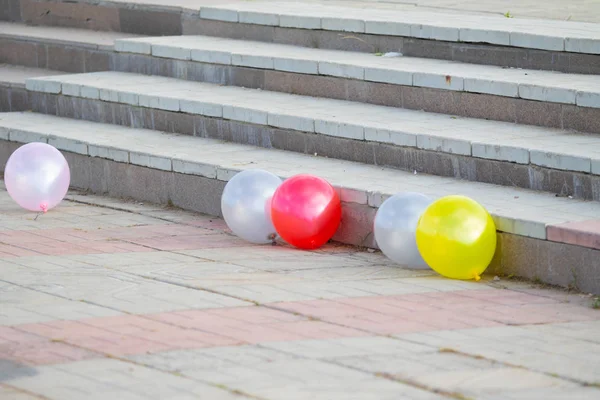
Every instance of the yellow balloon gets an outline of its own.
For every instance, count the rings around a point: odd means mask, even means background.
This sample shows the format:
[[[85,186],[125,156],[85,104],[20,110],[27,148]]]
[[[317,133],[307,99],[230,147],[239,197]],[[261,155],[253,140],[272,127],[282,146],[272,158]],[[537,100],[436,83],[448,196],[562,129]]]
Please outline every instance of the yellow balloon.
[[[456,279],[468,280],[472,279],[479,280],[481,275],[489,265],[494,255],[496,247],[496,227],[490,215],[483,206],[468,197],[454,195],[441,198],[431,204],[424,212],[419,220],[416,232],[416,239],[418,248],[424,260],[434,270],[445,277]]]

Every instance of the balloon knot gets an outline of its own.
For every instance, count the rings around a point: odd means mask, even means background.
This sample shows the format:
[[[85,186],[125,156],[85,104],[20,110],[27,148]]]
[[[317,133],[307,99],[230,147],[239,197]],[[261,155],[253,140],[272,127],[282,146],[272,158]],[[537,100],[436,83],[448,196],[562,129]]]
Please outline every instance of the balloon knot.
[[[45,203],[41,203],[40,205],[40,209],[43,213],[47,213],[48,209],[48,205]]]
[[[477,280],[477,282],[481,280],[481,279],[480,275],[477,274],[476,273],[474,278],[476,282]]]

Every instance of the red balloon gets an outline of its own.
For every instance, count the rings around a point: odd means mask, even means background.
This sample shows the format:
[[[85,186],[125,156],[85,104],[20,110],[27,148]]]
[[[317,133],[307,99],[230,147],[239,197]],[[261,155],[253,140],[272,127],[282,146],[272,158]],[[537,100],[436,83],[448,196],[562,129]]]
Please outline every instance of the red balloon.
[[[341,220],[341,201],[334,189],[326,180],[312,175],[300,174],[285,180],[276,190],[271,201],[271,215],[273,224],[278,234],[288,243],[298,248],[305,249],[315,249],[323,245],[334,235],[338,228]]]

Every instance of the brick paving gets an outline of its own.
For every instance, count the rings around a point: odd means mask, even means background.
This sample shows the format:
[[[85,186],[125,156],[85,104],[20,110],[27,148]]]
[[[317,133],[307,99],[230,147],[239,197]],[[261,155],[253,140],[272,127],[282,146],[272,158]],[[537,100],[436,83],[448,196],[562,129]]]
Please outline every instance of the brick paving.
[[[479,283],[445,280],[428,271],[410,271],[394,265],[380,254],[334,244],[313,252],[298,251],[285,246],[255,246],[234,238],[221,220],[175,209],[73,193],[58,208],[38,218],[17,208],[4,190],[0,193],[0,398],[17,400],[46,399],[265,399],[592,399],[600,397],[600,311],[593,309],[591,296],[487,277]]]

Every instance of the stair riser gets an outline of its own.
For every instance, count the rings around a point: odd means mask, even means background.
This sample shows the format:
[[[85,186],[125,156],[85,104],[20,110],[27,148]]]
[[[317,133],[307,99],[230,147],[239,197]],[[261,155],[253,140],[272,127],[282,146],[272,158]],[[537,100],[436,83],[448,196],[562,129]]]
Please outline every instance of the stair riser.
[[[538,69],[587,74],[600,74],[600,55],[594,55],[521,48],[484,44],[440,41],[393,36],[352,33],[332,31],[286,28],[200,19],[192,10],[166,9],[140,5],[135,8],[123,8],[113,4],[89,4],[73,2],[22,0],[1,0],[0,20],[21,21],[37,25],[60,26],[87,29],[122,32],[153,36],[186,34],[216,36],[290,44],[309,47],[367,52],[373,53],[399,51],[408,56],[434,58],[464,62],[529,69]]]
[[[29,93],[24,89],[26,88],[0,86],[0,112],[23,111],[29,110],[32,108],[31,106]]]
[[[0,38],[0,63],[25,66],[27,67],[47,69],[75,73],[106,71],[110,69],[113,52],[111,51],[90,49],[82,46],[71,46],[63,44],[7,39]]]
[[[156,75],[227,85],[231,85],[310,96],[330,98],[460,116],[580,131],[596,133],[600,133],[600,108],[581,107],[577,105],[546,102],[483,94],[372,82],[360,80],[232,66],[202,63],[139,55],[114,53],[111,68],[116,71]]]
[[[0,21],[20,21],[21,17],[20,0],[0,0]]]
[[[30,107],[36,112],[65,117],[155,130],[214,138],[232,142],[309,154],[395,168],[441,176],[446,176],[473,181],[552,192],[590,200],[600,200],[600,176],[527,165],[511,163],[433,151],[349,139],[277,128],[234,121],[132,106],[65,96],[28,92]]]
[[[532,49],[484,44],[440,41],[405,37],[354,33],[334,31],[298,29],[199,19],[193,16],[183,15],[183,35],[202,35],[287,44],[307,47],[373,53],[400,52],[405,56],[432,58],[471,63],[529,69],[535,69],[587,74],[600,74],[600,55],[596,55]]]
[[[147,168],[63,151],[70,165],[72,174],[71,187],[109,196],[131,198],[141,201],[166,204],[170,201],[173,205],[189,210],[220,216],[220,200],[225,183],[219,180]],[[593,274],[600,266],[600,251],[577,246],[535,239],[504,233],[498,233],[498,250],[487,274],[510,275],[538,280],[545,283],[569,287],[575,287],[585,292],[600,293],[600,284]],[[373,219],[377,209],[368,206],[349,203],[343,203],[342,226],[333,239],[346,244],[374,247],[372,231]],[[0,165],[2,169],[9,155],[22,144],[0,140]],[[572,268],[563,268],[568,264]]]
[[[89,4],[75,2],[20,0],[20,20],[34,25],[58,26],[105,31],[111,31],[133,33],[152,36],[169,35],[178,35],[182,34],[181,12],[177,10],[160,10],[150,7],[124,8],[118,7],[113,4]]]

